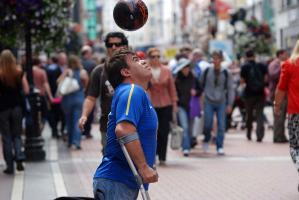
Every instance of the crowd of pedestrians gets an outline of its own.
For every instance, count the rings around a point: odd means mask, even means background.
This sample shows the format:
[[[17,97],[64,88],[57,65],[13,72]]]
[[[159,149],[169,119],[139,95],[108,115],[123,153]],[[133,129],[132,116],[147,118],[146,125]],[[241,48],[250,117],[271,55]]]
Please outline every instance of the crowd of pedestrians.
[[[95,55],[92,46],[84,45],[81,50],[80,55],[68,55],[64,52],[55,53],[45,61],[36,55],[33,59],[33,65],[32,69],[34,86],[39,92],[42,105],[42,123],[49,123],[53,138],[62,138],[70,149],[81,149],[81,135],[91,139],[91,126],[94,120],[94,116],[99,115],[99,120],[104,159],[97,171],[95,178],[101,178],[105,177],[102,173],[106,166],[114,163],[106,163],[105,158],[114,160],[113,154],[117,151],[111,146],[115,145],[115,136],[111,128],[115,128],[123,121],[130,121],[121,126],[127,127],[133,124],[132,131],[138,131],[140,124],[136,122],[143,115],[137,110],[133,117],[129,115],[130,102],[137,103],[129,90],[138,92],[141,98],[149,99],[142,102],[153,107],[157,118],[157,146],[155,151],[157,163],[162,166],[167,165],[167,154],[169,133],[171,129],[170,122],[175,123],[183,128],[181,149],[183,156],[189,156],[190,152],[197,144],[201,143],[203,152],[208,152],[211,143],[215,143],[217,155],[225,155],[225,133],[231,128],[237,126],[232,113],[238,108],[242,118],[241,127],[246,129],[246,140],[252,140],[253,125],[256,121],[256,142],[262,142],[265,134],[265,125],[267,119],[264,113],[264,107],[274,102],[273,142],[278,143],[288,142],[288,138],[285,133],[285,121],[288,114],[289,122],[289,136],[292,157],[297,166],[299,162],[297,149],[298,145],[298,116],[298,81],[297,72],[299,43],[297,43],[290,58],[288,52],[283,49],[278,50],[274,59],[269,61],[258,61],[257,55],[253,49],[248,49],[241,60],[233,61],[225,52],[218,50],[206,55],[201,49],[186,46],[182,47],[174,58],[168,62],[164,60],[162,49],[155,47],[149,48],[145,53],[140,51],[134,54],[130,49],[128,40],[122,32],[111,32],[106,35],[104,42],[107,54],[105,58],[101,59]],[[25,160],[21,135],[23,131],[22,122],[28,112],[26,97],[29,93],[28,74],[23,70],[27,62],[23,55],[18,63],[12,52],[8,50],[2,50],[0,57],[0,129],[6,166],[4,173],[13,174],[15,169],[14,162],[17,166],[17,170],[24,170],[23,161]],[[129,98],[128,107],[118,108],[114,98],[115,92],[120,93],[119,85],[123,85],[124,90],[130,93],[123,98]],[[61,94],[60,88],[66,77],[70,77],[78,83],[78,89],[68,94]],[[145,60],[151,74],[147,84],[140,80],[141,72],[136,69],[132,70],[136,66],[134,62],[144,67],[139,60]],[[146,98],[138,86],[124,86],[127,82],[131,84],[143,84],[143,88],[146,92]],[[122,64],[130,70],[120,70],[117,66]],[[197,139],[198,134],[203,134],[204,138],[202,142]],[[123,116],[118,115],[118,109],[127,113]],[[99,108],[96,108],[97,98],[99,102]],[[119,135],[125,134],[121,130]],[[201,122],[202,129],[198,128]],[[100,187],[97,181],[96,188]]]

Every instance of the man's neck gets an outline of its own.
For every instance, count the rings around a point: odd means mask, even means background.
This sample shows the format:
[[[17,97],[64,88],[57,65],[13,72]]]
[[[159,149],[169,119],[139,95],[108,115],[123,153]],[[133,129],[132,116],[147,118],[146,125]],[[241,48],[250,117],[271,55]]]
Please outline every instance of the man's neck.
[[[125,79],[123,82],[123,83],[136,84],[140,86],[145,90],[147,90],[148,86],[148,83],[142,82],[135,80],[129,79]]]

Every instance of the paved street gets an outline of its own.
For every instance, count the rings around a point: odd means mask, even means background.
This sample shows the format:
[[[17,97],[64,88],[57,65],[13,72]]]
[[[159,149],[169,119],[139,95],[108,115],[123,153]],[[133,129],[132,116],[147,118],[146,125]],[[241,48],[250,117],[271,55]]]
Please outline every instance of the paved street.
[[[150,194],[153,200],[256,200],[297,200],[299,195],[297,191],[298,175],[289,156],[288,149],[288,144],[272,144],[272,132],[268,129],[263,143],[256,143],[255,140],[251,141],[245,140],[245,131],[235,130],[231,130],[226,136],[225,146],[226,156],[220,157],[216,155],[215,146],[211,146],[210,150],[208,154],[203,154],[199,144],[188,158],[183,157],[179,151],[168,150],[168,161],[166,166],[157,168],[160,178],[158,183],[150,185]],[[99,134],[97,131],[98,126],[93,126],[93,139],[83,139],[81,151],[67,149],[66,144],[60,140],[50,139],[50,132],[48,127],[44,130],[43,134],[46,139],[45,149],[47,153],[47,157],[45,162],[40,162],[26,163],[26,169],[24,173],[19,172],[13,177],[0,173],[0,200],[49,200],[59,196],[92,196],[92,176],[101,158],[100,152],[101,148]],[[4,164],[1,150],[0,153],[0,170],[4,170]]]

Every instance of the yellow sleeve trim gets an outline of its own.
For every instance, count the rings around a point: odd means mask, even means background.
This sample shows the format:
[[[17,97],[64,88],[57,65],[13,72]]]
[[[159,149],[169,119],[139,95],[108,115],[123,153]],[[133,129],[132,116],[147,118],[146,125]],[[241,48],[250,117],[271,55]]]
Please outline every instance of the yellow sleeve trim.
[[[132,87],[131,87],[128,99],[126,110],[126,117],[129,113],[129,110],[131,102],[131,98],[133,93],[134,88],[134,84],[132,84]]]

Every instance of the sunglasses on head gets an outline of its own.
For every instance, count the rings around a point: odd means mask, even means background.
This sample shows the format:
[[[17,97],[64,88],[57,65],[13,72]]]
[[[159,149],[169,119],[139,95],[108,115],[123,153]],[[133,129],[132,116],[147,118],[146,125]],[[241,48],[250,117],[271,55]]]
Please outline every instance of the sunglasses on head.
[[[153,55],[149,56],[151,59],[155,59],[155,58],[159,59],[160,57],[160,55]]]
[[[106,47],[109,48],[113,47],[113,45],[117,47],[120,47],[124,45],[121,43],[108,43],[107,42]]]

